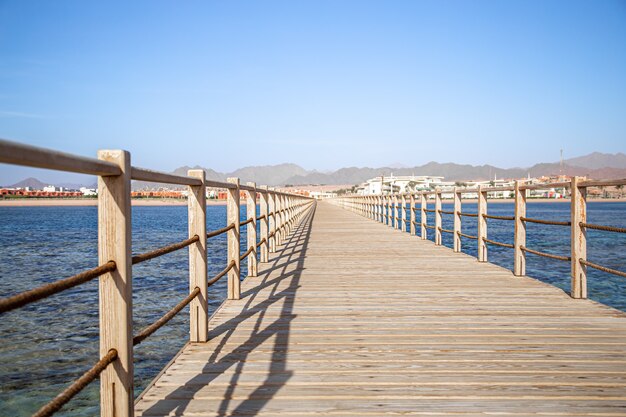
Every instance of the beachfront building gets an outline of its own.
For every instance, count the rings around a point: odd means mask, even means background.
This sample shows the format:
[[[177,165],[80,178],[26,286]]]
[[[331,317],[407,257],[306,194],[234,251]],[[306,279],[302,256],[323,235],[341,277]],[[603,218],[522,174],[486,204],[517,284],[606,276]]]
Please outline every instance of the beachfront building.
[[[96,196],[98,195],[97,190],[98,189],[89,188],[85,187],[81,187],[79,190],[82,194],[82,195],[87,197]]]
[[[395,193],[407,193],[433,189],[444,185],[443,180],[444,177],[434,176],[395,176],[391,173],[388,177],[383,175],[368,180],[356,188],[356,193],[360,195],[377,195]]]
[[[333,198],[337,197],[337,193],[335,192],[321,191],[310,191],[309,196],[317,200],[320,200],[329,198]]]

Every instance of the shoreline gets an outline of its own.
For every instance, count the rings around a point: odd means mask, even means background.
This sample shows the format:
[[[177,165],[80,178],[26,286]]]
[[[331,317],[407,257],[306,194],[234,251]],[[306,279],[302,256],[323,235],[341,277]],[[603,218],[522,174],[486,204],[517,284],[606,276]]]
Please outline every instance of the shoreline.
[[[98,199],[52,199],[20,199],[0,200],[0,207],[86,207],[97,206]],[[187,200],[165,199],[131,199],[131,206],[135,207],[148,206],[152,207],[167,206],[187,206]],[[207,206],[222,206],[226,205],[226,200],[207,200]]]
[[[82,207],[97,206],[97,199],[58,199],[51,198],[47,199],[14,199],[0,200],[0,207]],[[167,199],[131,199],[131,206],[138,207],[183,206],[187,206],[187,200]],[[527,204],[538,203],[570,203],[570,199],[558,199],[542,198],[532,199],[528,198]],[[615,199],[588,199],[587,203],[605,202],[608,203],[619,203],[626,202],[626,198],[619,198]],[[506,198],[508,199],[489,199],[487,203],[492,204],[514,203],[514,199]],[[224,206],[227,202],[224,200],[207,200],[207,206]],[[463,203],[477,203],[477,199],[463,199]],[[453,204],[453,199],[443,199],[442,204]],[[429,199],[428,202],[434,204],[434,200]]]

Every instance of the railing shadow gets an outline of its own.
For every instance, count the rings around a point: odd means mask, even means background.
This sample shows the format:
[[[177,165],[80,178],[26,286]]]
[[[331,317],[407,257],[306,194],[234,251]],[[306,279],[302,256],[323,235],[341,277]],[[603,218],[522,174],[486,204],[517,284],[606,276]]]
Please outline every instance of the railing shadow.
[[[143,412],[143,415],[178,415],[184,413],[195,394],[232,367],[232,376],[223,394],[215,415],[222,416],[243,414],[256,415],[290,379],[293,373],[286,366],[287,351],[285,349],[289,341],[291,321],[297,316],[293,314],[294,294],[300,286],[299,281],[303,268],[315,210],[314,205],[307,213],[283,245],[279,248],[271,261],[272,265],[262,269],[255,280],[260,280],[259,284],[241,293],[246,301],[241,313],[210,330],[210,337],[220,341],[201,370],[184,384]],[[233,409],[229,411],[249,354],[272,337],[275,337],[271,354],[270,365],[263,382]],[[226,348],[227,344],[239,324],[249,321],[254,323],[249,337],[235,348]],[[276,319],[266,327],[262,327],[268,308],[284,299],[283,304]],[[255,304],[260,290],[269,291],[268,295]],[[216,387],[216,394],[222,392]],[[278,291],[286,282],[287,286]]]

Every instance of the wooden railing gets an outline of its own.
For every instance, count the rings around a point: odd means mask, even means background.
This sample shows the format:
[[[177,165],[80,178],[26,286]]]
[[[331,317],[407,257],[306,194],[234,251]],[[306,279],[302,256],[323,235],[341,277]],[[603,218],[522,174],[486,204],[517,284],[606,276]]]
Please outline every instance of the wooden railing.
[[[488,244],[513,249],[514,253],[514,264],[513,273],[517,276],[526,275],[526,254],[531,254],[570,263],[571,287],[570,295],[574,298],[587,298],[587,271],[588,267],[626,278],[626,272],[617,270],[587,260],[587,230],[591,229],[617,233],[626,233],[626,228],[587,223],[587,188],[626,185],[626,179],[597,181],[593,180],[582,181],[579,177],[575,177],[569,182],[529,185],[517,180],[513,187],[498,187],[456,188],[452,191],[444,191],[454,195],[454,209],[450,211],[442,210],[442,189],[405,194],[374,195],[364,196],[346,196],[332,200],[338,205],[399,230],[406,231],[408,221],[410,235],[417,235],[417,228],[419,224],[421,239],[427,239],[427,228],[435,231],[434,245],[442,245],[442,233],[452,234],[453,240],[452,249],[456,252],[461,252],[461,238],[477,240],[477,258],[479,262],[488,262]],[[558,221],[526,217],[527,194],[531,190],[551,189],[549,188],[562,188],[570,190],[571,215],[569,221]],[[571,227],[570,253],[566,255],[547,253],[526,247],[526,223],[536,223],[548,225]],[[510,191],[514,192],[515,216],[497,216],[488,214],[488,193]],[[499,242],[488,238],[488,219],[499,221],[514,221],[514,244]],[[462,211],[462,198],[464,194],[474,194],[478,196],[477,213],[467,213]],[[469,235],[461,231],[462,217],[477,218],[477,236]],[[453,230],[442,228],[442,218],[444,214],[453,216]],[[429,212],[434,214],[434,225],[428,225],[427,218]],[[434,198],[434,209],[428,209],[429,196]],[[416,220],[418,209],[420,213],[420,221]],[[409,218],[407,219],[407,200],[408,202]]]
[[[208,313],[207,288],[228,274],[228,299],[240,299],[240,262],[247,260],[248,276],[257,276],[257,257],[260,251],[260,262],[267,262],[270,254],[283,242],[302,215],[313,203],[312,199],[298,195],[280,192],[266,186],[258,187],[253,183],[241,185],[238,178],[229,178],[227,182],[207,181],[203,170],[189,170],[187,177],[147,170],[131,166],[130,152],[119,150],[103,150],[98,152],[98,159],[87,158],[8,141],[0,140],[0,162],[5,163],[94,175],[98,176],[98,249],[100,266],[65,279],[4,298],[0,300],[0,314],[23,306],[99,277],[99,300],[100,360],[82,376],[34,415],[38,417],[49,416],[57,411],[82,389],[99,376],[101,381],[101,416],[112,417],[133,416],[133,347],[143,341],[189,304],[190,318],[190,342],[208,342]],[[131,238],[131,180],[137,180],[188,186],[188,239],[146,253],[133,256]],[[135,334],[133,328],[132,283],[132,265],[185,248],[189,247],[189,294],[157,321]],[[227,227],[213,232],[207,232],[206,227],[206,187],[228,189],[227,206]],[[227,267],[221,272],[208,280],[207,273],[207,239],[227,233]],[[246,198],[246,220],[240,220],[240,195],[244,190]],[[242,255],[240,246],[240,228],[245,226],[247,230],[246,249]],[[260,207],[260,217],[256,214],[257,199]]]

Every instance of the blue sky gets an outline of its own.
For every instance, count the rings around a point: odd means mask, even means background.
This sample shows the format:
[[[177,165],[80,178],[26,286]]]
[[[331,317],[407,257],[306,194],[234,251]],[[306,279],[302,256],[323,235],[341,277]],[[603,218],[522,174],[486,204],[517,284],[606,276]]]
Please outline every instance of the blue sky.
[[[420,165],[430,160],[511,167],[558,160],[561,147],[569,158],[594,151],[609,152],[626,151],[626,1],[283,1],[183,1],[114,2],[0,0],[0,137],[89,156],[101,148],[123,148],[130,151],[135,165],[168,171],[182,165],[201,165],[225,172],[243,166],[295,162],[308,169],[328,170],[346,166]],[[55,181],[61,175],[0,165],[0,184],[32,174],[43,180]]]

